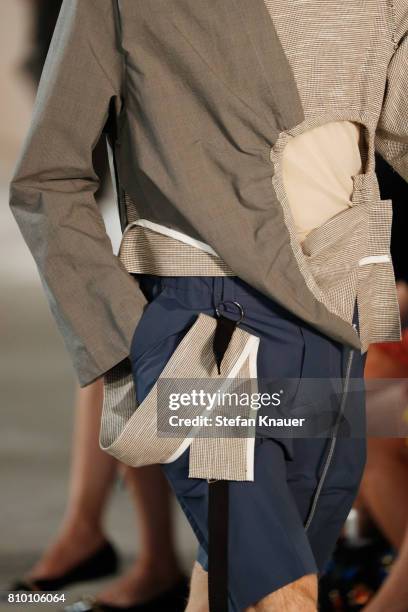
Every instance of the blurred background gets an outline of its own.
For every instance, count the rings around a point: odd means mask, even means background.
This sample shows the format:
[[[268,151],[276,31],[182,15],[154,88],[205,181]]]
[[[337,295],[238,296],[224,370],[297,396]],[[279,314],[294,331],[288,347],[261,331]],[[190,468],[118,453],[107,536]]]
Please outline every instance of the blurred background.
[[[54,540],[65,512],[70,481],[75,406],[78,402],[78,393],[72,369],[47,305],[33,261],[20,235],[8,206],[8,184],[30,120],[36,85],[60,4],[59,0],[0,0],[0,192],[0,243],[1,255],[0,278],[0,393],[1,415],[0,440],[0,486],[1,494],[0,529],[0,590],[8,589],[15,580],[23,578]],[[357,503],[326,581],[323,610],[359,610],[365,607],[388,575],[403,545],[405,528],[408,522],[408,498],[395,498],[394,507],[398,507],[399,534],[394,534],[388,528],[389,516],[376,509],[376,501],[362,491],[363,501]],[[140,528],[123,477],[119,473],[114,479],[104,524],[110,540],[120,553],[124,566],[132,566],[140,548]],[[379,159],[381,186],[384,197],[393,197],[394,217],[392,250],[397,279],[408,281],[407,233],[408,225],[408,196],[406,184]],[[385,483],[381,491],[392,497],[408,474],[408,464],[405,440],[374,450],[369,466],[378,487],[382,477]],[[103,151],[99,151],[97,163],[103,179],[99,202],[115,251],[119,245],[120,231]],[[408,377],[408,364],[402,346],[391,355],[379,349],[373,356],[372,376]],[[180,512],[174,510],[176,553],[185,572],[189,572],[195,553],[196,545]],[[72,602],[82,595],[99,592],[105,583],[99,580],[75,584],[64,590]],[[96,461],[88,465],[88,477],[97,479],[98,465]],[[356,521],[357,514],[370,526],[362,536]],[[408,591],[402,600],[401,612],[408,610]],[[399,480],[391,487],[391,472],[398,471]],[[389,610],[386,603],[372,610]],[[378,558],[372,568],[373,549]],[[10,608],[0,602],[0,611]],[[363,568],[370,565],[369,577]],[[408,576],[408,553],[405,568]]]

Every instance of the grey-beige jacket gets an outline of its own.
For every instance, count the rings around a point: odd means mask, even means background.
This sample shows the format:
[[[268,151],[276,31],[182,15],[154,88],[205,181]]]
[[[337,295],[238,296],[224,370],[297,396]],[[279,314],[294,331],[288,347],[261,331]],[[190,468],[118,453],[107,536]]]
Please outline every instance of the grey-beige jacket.
[[[392,265],[389,254],[391,202],[381,201],[375,171],[375,148],[408,181],[408,0],[117,0],[65,0],[41,81],[32,125],[11,186],[11,208],[36,261],[53,311],[83,387],[125,360],[146,300],[129,272],[168,274],[235,274],[332,338],[364,351],[370,342],[399,339],[400,327]],[[282,152],[291,138],[317,125],[346,119],[364,125],[364,170],[354,179],[353,206],[310,233],[300,249],[283,185],[281,170]],[[93,196],[99,184],[92,163],[92,151],[103,130],[107,130],[113,151],[118,201],[124,234],[119,258],[114,255]],[[361,332],[358,336],[351,323],[356,298],[359,306]],[[163,235],[154,231],[157,225],[168,229]],[[202,248],[191,247],[190,238]]]

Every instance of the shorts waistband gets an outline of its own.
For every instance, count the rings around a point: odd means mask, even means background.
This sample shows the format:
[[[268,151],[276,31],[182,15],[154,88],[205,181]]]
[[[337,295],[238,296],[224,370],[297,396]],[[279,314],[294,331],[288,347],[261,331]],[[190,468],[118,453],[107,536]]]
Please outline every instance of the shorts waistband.
[[[214,308],[222,302],[237,302],[244,306],[263,310],[270,316],[285,318],[299,325],[301,321],[282,306],[253,287],[238,277],[218,276],[161,276],[141,274],[133,275],[138,279],[144,292],[153,295],[165,288],[169,288],[173,291],[183,293],[183,301],[198,303],[204,308]]]
[[[260,292],[238,277],[204,276],[161,276],[141,274],[133,276],[150,285],[158,285],[162,288],[167,287],[177,290],[187,292],[198,292],[210,294],[224,300],[234,299],[240,296],[250,297],[268,300],[269,299]]]

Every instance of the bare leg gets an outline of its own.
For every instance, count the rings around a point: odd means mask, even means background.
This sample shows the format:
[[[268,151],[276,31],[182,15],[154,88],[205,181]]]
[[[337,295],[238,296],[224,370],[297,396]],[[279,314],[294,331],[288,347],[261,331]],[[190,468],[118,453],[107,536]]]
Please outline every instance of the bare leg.
[[[379,591],[365,608],[365,612],[406,612],[408,597],[408,492],[406,486],[406,481],[408,470],[408,449],[404,439],[374,439],[369,441],[368,461],[361,489],[361,496],[381,528],[400,553],[392,568],[391,573]],[[373,378],[397,377],[404,378],[408,375],[406,366],[380,351],[373,345],[370,349],[366,369],[366,376]],[[408,313],[408,284],[398,282],[397,287],[401,315],[401,319],[407,321]]]
[[[98,601],[125,606],[145,602],[174,585],[182,574],[176,556],[173,538],[171,503],[171,494],[166,480],[159,466],[151,466],[137,469],[125,468],[126,481],[137,511],[138,525],[138,532],[140,540],[140,552],[136,561],[125,575],[114,582],[98,596]]]
[[[195,563],[191,579],[190,594],[189,600],[185,612],[209,612],[208,595],[208,575],[199,563]]]
[[[254,606],[249,609],[245,612],[317,612],[317,596],[318,588],[317,577],[314,575],[307,575],[291,583],[269,595]]]
[[[408,492],[406,486],[406,482],[408,470],[408,450],[404,440],[399,439],[370,440],[368,464],[369,468],[364,477],[362,485],[362,494],[373,516],[395,547],[399,549],[399,555],[392,568],[391,573],[379,591],[364,610],[368,612],[406,612],[408,597]]]
[[[300,612],[317,612],[317,579],[316,575],[307,575],[292,583],[276,591],[249,608],[245,612]],[[189,601],[185,612],[208,612],[208,575],[197,562],[194,568],[191,584],[191,589]]]
[[[65,515],[57,537],[28,575],[29,579],[50,578],[60,575],[97,550],[104,540],[102,521],[104,508],[117,468],[117,460],[100,450],[98,437],[100,425],[103,391],[102,383],[98,381],[87,387],[79,390],[75,415],[69,495]]]
[[[408,519],[408,490],[406,484],[408,469],[408,449],[403,439],[371,439],[368,444],[368,458],[360,493],[372,516],[385,534],[396,548],[400,548],[405,535]]]
[[[54,577],[63,573],[96,550],[104,542],[103,523],[104,510],[119,464],[113,457],[102,451],[99,446],[99,434],[103,394],[103,384],[99,381],[78,391],[73,440],[70,487],[67,507],[63,521],[57,537],[28,575],[29,579]],[[170,490],[159,466],[134,469],[120,466],[124,471],[127,484],[137,511],[140,551],[138,559],[126,574],[101,593],[99,600],[118,605],[128,605],[149,599],[171,586],[181,575],[174,548],[171,523],[171,497]]]
[[[392,568],[391,574],[387,579],[380,590],[364,610],[366,612],[406,612],[408,599],[408,583],[407,579],[408,571],[408,527],[407,525],[404,541],[398,557]]]

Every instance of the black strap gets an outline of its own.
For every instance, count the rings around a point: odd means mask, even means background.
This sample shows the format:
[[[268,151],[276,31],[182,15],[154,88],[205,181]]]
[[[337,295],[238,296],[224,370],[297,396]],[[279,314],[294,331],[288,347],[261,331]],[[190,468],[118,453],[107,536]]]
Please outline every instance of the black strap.
[[[229,482],[224,480],[214,481],[209,483],[208,520],[209,535],[208,574],[209,608],[211,612],[228,612],[228,519],[229,497]]]
[[[217,366],[218,374],[221,374],[221,363],[228,347],[234,331],[238,322],[220,315],[217,318],[217,322],[213,342],[213,350]]]

